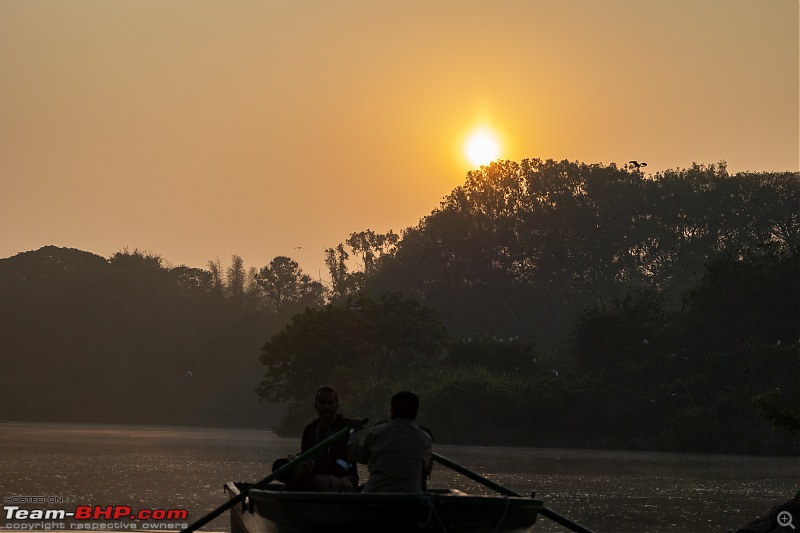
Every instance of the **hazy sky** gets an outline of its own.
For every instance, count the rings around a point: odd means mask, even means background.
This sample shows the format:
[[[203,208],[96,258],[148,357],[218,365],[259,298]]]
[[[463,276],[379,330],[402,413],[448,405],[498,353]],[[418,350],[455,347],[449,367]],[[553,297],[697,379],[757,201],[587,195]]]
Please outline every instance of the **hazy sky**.
[[[469,170],[461,148],[470,130],[485,125],[499,134],[504,159],[543,158],[599,163],[647,161],[649,172],[727,160],[729,170],[799,170],[799,0],[519,0],[515,1],[267,0],[0,0],[0,258],[54,243],[108,256],[125,247],[156,252],[172,263],[201,267],[217,255],[228,265],[232,253],[243,256],[247,267],[266,265],[275,255],[291,255],[314,277],[323,266],[323,250],[364,229],[399,231],[426,216]]]

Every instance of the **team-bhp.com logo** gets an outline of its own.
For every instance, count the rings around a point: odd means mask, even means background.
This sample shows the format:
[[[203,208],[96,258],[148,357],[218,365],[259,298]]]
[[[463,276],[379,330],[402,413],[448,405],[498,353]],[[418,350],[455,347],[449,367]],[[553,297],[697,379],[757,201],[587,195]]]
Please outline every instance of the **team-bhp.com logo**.
[[[23,521],[6,523],[6,528],[22,530],[47,529],[67,529],[67,525],[58,521],[69,520],[73,522],[69,525],[69,529],[132,529],[136,526],[132,521],[137,521],[142,529],[175,529],[183,525],[174,524],[173,521],[186,521],[188,517],[188,511],[184,509],[142,509],[134,511],[130,506],[122,505],[99,506],[81,505],[76,506],[74,510],[69,511],[65,509],[28,509],[15,505],[4,505],[3,510],[6,521]],[[26,527],[28,521],[50,521],[51,527]]]

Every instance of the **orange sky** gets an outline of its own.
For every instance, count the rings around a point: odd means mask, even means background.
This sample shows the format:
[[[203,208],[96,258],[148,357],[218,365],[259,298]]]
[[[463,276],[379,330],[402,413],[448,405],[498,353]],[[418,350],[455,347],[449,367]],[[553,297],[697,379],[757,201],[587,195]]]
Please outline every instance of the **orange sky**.
[[[632,159],[649,162],[649,171],[727,160],[729,170],[798,170],[800,8],[797,0],[524,0],[491,2],[464,0],[407,1],[171,0],[2,0],[0,10],[0,258],[50,244],[73,247],[108,256],[125,247],[157,252],[171,263],[202,267],[217,255],[228,265],[231,253],[243,256],[247,267],[266,265],[275,255],[291,255],[314,277],[323,267],[323,250],[364,229],[400,231],[429,213],[452,188],[462,182],[468,167],[461,146],[471,128],[485,124],[502,135],[504,159],[535,157],[622,164]]]

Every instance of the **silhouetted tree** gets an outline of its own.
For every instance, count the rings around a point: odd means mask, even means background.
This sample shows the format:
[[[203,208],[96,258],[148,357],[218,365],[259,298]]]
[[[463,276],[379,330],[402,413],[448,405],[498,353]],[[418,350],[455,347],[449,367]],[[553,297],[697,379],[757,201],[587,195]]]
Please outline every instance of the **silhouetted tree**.
[[[246,278],[246,271],[243,259],[237,255],[232,255],[231,259],[231,263],[226,272],[226,281],[227,297],[241,299],[244,298]]]
[[[724,164],[693,167],[646,176],[637,169],[533,159],[519,163],[499,161],[468,174],[464,184],[454,189],[434,212],[404,232],[394,252],[385,257],[364,281],[367,295],[400,290],[417,296],[438,310],[451,332],[459,338],[484,333],[500,337],[523,336],[547,346],[561,342],[569,332],[580,309],[624,295],[634,289],[657,288],[667,296],[666,305],[674,309],[680,307],[679,295],[698,283],[704,262],[726,248],[749,245],[769,239],[785,250],[798,247],[800,226],[796,207],[799,203],[800,173],[729,175]]]
[[[179,287],[187,294],[207,294],[213,289],[213,282],[211,273],[209,271],[185,266],[180,266],[169,270]]]
[[[372,273],[376,261],[384,255],[392,253],[396,247],[399,236],[390,230],[387,234],[379,234],[367,229],[367,230],[351,234],[346,243],[352,250],[353,254],[361,258],[363,263],[363,273],[366,278]]]
[[[0,419],[45,421],[228,425],[260,425],[261,419],[251,415],[259,410],[252,391],[257,384],[258,361],[253,355],[265,335],[281,326],[269,315],[244,306],[229,306],[211,291],[211,272],[187,267],[169,268],[157,253],[122,250],[108,259],[78,250],[47,247],[0,261],[0,360],[5,378],[0,392]],[[32,385],[49,392],[41,400],[18,401],[22,397],[29,397]]]
[[[257,281],[263,292],[267,301],[276,310],[281,312],[289,308],[299,311],[308,306],[319,306],[324,305],[325,289],[322,283],[314,280],[302,271],[297,262],[288,257],[282,256],[277,256],[266,266],[261,269],[257,277]]]
[[[353,395],[376,375],[389,375],[412,372],[416,369],[429,367],[437,363],[446,337],[446,331],[439,320],[436,312],[398,294],[383,296],[377,301],[361,297],[342,306],[330,304],[321,309],[309,308],[294,317],[285,329],[272,337],[262,348],[261,362],[267,370],[257,392],[262,400],[292,402],[306,400],[320,383],[336,383],[341,392]]]
[[[342,303],[349,297],[352,297],[362,288],[364,279],[362,272],[350,272],[347,264],[350,254],[344,249],[344,245],[341,243],[335,248],[329,248],[325,250],[325,262],[331,276],[332,284],[331,298],[333,302]]]
[[[618,365],[645,360],[651,357],[654,351],[661,353],[673,352],[676,348],[669,340],[670,322],[674,319],[665,312],[665,300],[662,293],[654,289],[633,290],[624,296],[612,297],[608,302],[585,308],[577,320],[573,335],[574,349],[579,360],[588,370],[612,372]]]
[[[800,292],[800,255],[771,241],[760,246],[726,250],[714,259],[709,260],[699,285],[687,292],[686,301],[688,321],[687,329],[692,345],[709,350],[725,349],[754,340],[772,345],[790,343],[798,339],[800,319],[800,304],[797,299]]]
[[[208,261],[207,266],[211,276],[212,289],[219,295],[224,295],[226,289],[225,286],[225,280],[223,276],[224,269],[221,261],[219,257]]]

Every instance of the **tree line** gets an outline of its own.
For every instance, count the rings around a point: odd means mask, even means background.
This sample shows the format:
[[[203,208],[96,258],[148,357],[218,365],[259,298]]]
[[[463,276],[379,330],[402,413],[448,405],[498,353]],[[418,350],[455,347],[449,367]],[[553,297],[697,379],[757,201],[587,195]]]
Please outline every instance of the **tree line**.
[[[80,250],[49,246],[0,260],[0,350],[4,379],[0,392],[0,420],[181,424],[259,427],[273,424],[280,408],[258,405],[253,396],[261,373],[257,353],[266,336],[278,331],[297,310],[324,303],[320,284],[303,274],[296,262],[280,256],[258,271],[246,270],[240,257],[233,256],[228,267],[216,258],[204,269],[169,265],[160,255],[145,251],[121,251],[108,258]]]
[[[0,393],[0,418],[70,419],[77,411],[86,420],[260,425],[278,415],[255,402],[254,388],[261,401],[289,406],[280,428],[289,435],[310,416],[308,398],[321,382],[338,386],[348,413],[381,418],[387,390],[412,387],[424,397],[422,417],[441,441],[553,446],[593,446],[707,451],[782,452],[796,448],[800,382],[798,363],[798,227],[798,173],[728,173],[724,164],[699,165],[646,176],[637,167],[534,160],[496,162],[469,173],[432,213],[401,233],[360,231],[324,252],[331,283],[312,279],[289,257],[277,257],[261,268],[249,268],[235,255],[227,267],[217,258],[204,269],[170,266],[156,253],[122,251],[107,259],[86,252],[48,247],[0,261],[0,314],[4,362],[17,379]],[[16,401],[32,383],[65,400],[18,407]]]
[[[284,422],[284,430],[291,433],[310,410],[303,402],[322,378],[337,383],[358,413],[380,416],[386,390],[413,387],[427,399],[421,417],[447,441],[559,446],[590,446],[705,451],[752,452],[797,450],[800,406],[798,247],[800,233],[798,173],[728,173],[724,163],[673,170],[646,176],[637,167],[534,160],[501,161],[469,173],[464,184],[445,197],[439,208],[397,237],[358,234],[326,252],[334,284],[326,310],[307,310],[264,346],[261,357],[267,371],[258,393],[267,401],[298,401]],[[379,354],[398,354],[394,341],[398,336],[429,340],[402,355],[403,365]],[[425,314],[410,313],[410,302],[421,304]],[[357,345],[377,359],[364,359]]]

